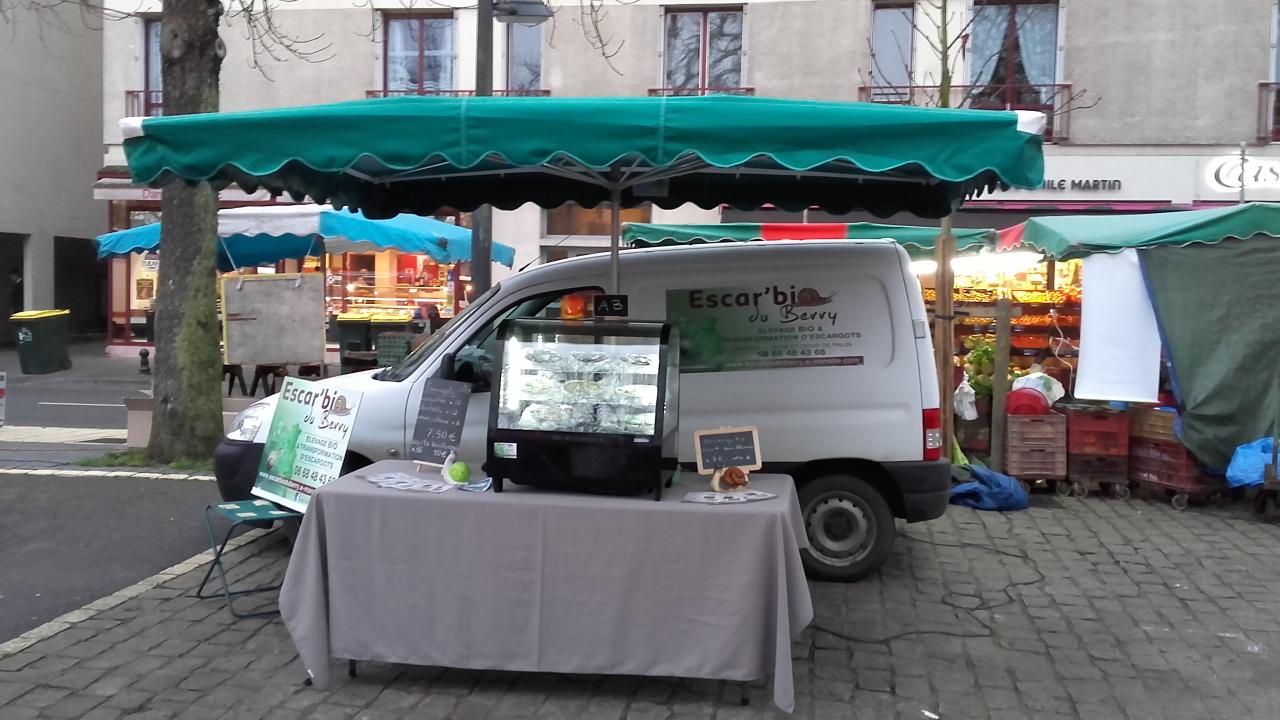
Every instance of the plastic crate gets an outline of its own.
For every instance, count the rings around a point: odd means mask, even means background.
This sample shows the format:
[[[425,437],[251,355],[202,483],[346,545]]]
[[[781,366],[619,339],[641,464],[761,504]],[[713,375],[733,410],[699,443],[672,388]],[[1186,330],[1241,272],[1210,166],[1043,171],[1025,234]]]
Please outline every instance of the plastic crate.
[[[1068,453],[1068,477],[1070,481],[1068,488],[1075,495],[1083,497],[1090,492],[1096,492],[1108,489],[1118,498],[1123,499],[1129,497],[1129,459],[1123,456],[1080,454]],[[1061,493],[1066,494],[1062,487],[1058,487]]]
[[[1144,440],[1168,443],[1180,443],[1175,430],[1178,418],[1177,413],[1171,409],[1160,409],[1149,407],[1135,407],[1130,409],[1130,435],[1134,438],[1140,438]]]
[[[1059,448],[1063,450],[1065,459],[1067,417],[1054,411],[1046,415],[1007,415],[1007,445],[1010,449],[1022,447]]]
[[[1131,442],[1129,471],[1130,479],[1146,489],[1160,489],[1174,493],[1172,503],[1175,508],[1181,510],[1186,508],[1188,499],[1208,500],[1212,503],[1219,498],[1224,487],[1222,482],[1203,473],[1191,453],[1179,443],[1135,439]]]
[[[1067,454],[1063,448],[1017,446],[1011,445],[1007,450],[1006,473],[1021,480],[1040,479],[1065,479],[1067,475]]]
[[[1129,452],[1130,418],[1127,413],[1094,406],[1072,406],[1065,409],[1068,431],[1068,452],[1074,455],[1093,456],[1126,457]]]

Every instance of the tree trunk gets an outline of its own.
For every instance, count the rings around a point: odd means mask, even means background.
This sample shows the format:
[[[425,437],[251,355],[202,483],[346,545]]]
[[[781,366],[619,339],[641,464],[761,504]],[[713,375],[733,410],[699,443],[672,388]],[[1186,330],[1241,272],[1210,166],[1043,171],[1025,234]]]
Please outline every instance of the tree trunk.
[[[149,451],[155,461],[170,462],[181,459],[209,459],[222,433],[220,385],[221,381],[220,334],[216,311],[217,195],[207,183],[193,186],[175,180],[164,187],[162,201],[161,257],[155,306],[154,410]],[[219,71],[225,49],[217,33],[223,6],[216,0],[164,0],[161,43],[164,115],[216,112],[218,108]]]

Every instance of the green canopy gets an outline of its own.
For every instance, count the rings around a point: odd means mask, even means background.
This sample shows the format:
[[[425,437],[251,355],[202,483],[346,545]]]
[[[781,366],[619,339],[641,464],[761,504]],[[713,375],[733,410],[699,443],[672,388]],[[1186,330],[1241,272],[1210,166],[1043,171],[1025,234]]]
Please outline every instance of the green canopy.
[[[134,181],[155,187],[175,178],[190,182],[206,180],[218,188],[231,184],[360,210],[372,218],[403,212],[427,214],[445,206],[466,211],[485,203],[508,210],[530,202],[549,208],[571,201],[590,207],[611,199],[626,207],[651,202],[666,208],[688,203],[754,208],[769,204],[788,210],[819,206],[841,213],[861,208],[882,216],[905,210],[926,218],[947,215],[968,195],[1005,187],[1038,187],[1043,175],[1042,139],[1043,115],[1038,113],[923,108],[881,104],[823,102],[755,97],[711,96],[703,97],[539,98],[398,97],[307,107],[124,120],[125,149]]]
[[[623,243],[634,247],[766,240],[845,239],[892,239],[907,248],[909,253],[922,255],[932,251],[940,231],[937,227],[889,225],[863,222],[859,223],[762,223],[680,224],[655,224],[627,223],[623,229]],[[976,251],[982,248],[994,246],[997,235],[994,229],[967,229],[957,228],[952,231],[957,251]]]
[[[1147,248],[1163,246],[1179,247],[1197,243],[1216,244],[1228,239],[1245,239],[1258,235],[1280,237],[1280,205],[1265,203],[1248,203],[1212,209],[1148,214],[1042,217],[1029,219],[1021,230],[1020,241],[1056,259],[1071,259],[1097,252],[1116,252],[1129,248]],[[1001,246],[1016,245],[1019,240],[1016,232],[1002,234]]]

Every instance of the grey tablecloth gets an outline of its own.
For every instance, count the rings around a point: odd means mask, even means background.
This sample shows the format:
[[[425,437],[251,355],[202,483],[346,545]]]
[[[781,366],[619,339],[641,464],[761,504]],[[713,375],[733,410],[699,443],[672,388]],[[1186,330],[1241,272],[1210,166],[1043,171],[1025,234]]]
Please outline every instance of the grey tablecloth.
[[[508,485],[505,493],[421,493],[378,488],[360,478],[369,473],[412,470],[412,463],[385,460],[321,488],[312,499],[294,549],[280,597],[281,612],[305,668],[320,688],[328,682],[331,657],[474,669],[709,678],[745,681],[774,675],[774,703],[789,713],[794,706],[790,640],[812,620],[812,606],[798,551],[807,544],[793,482],[781,475],[753,475],[751,487],[775,493],[780,497],[756,503],[717,507],[680,502],[687,491],[706,489],[705,480],[689,474],[658,503],[644,497],[623,498],[547,492]]]

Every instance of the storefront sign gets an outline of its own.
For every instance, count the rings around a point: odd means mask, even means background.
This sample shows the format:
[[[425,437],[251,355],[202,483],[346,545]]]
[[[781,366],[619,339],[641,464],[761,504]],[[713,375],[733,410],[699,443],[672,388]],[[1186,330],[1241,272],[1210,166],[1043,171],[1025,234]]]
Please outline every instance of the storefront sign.
[[[1191,203],[1195,191],[1197,158],[1188,156],[1082,155],[1045,155],[1045,181],[1037,189],[997,191],[974,198],[979,201],[1118,202],[1165,202],[1173,204]]]
[[[362,394],[334,388],[295,378],[286,378],[280,392],[260,464],[253,494],[300,512],[305,512],[309,500],[316,490],[339,476]]]
[[[1226,192],[1237,192],[1241,189],[1257,188],[1259,189],[1280,187],[1280,159],[1246,157],[1243,163],[1239,155],[1216,158],[1207,165],[1206,182],[1216,190]]]
[[[851,327],[856,314],[853,296],[846,297],[830,288],[818,288],[798,283],[736,288],[710,288],[671,290],[667,292],[667,316],[680,330],[681,372],[713,372],[764,368],[863,365],[864,358],[857,348],[861,333]]]
[[[1042,185],[1042,189],[1049,191],[1065,191],[1069,189],[1073,191],[1120,191],[1123,187],[1123,181],[1119,179],[1076,179],[1046,179]]]
[[[149,251],[141,255],[139,263],[140,269],[147,272],[158,272],[160,261],[158,252],[153,251]]]

